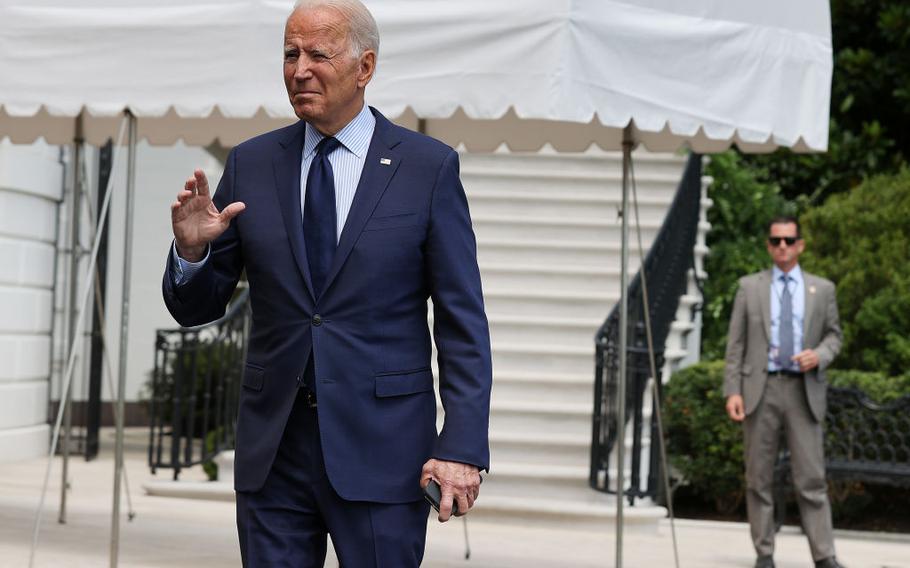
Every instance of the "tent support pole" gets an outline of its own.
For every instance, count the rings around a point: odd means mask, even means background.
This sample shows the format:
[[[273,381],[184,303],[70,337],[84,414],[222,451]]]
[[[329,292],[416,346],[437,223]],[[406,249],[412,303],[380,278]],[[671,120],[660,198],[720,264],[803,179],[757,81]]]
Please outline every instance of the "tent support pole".
[[[69,311],[67,318],[67,359],[70,351],[76,348],[78,331],[76,327],[78,316],[78,269],[81,255],[80,238],[81,203],[82,191],[81,163],[84,158],[84,148],[83,127],[84,111],[76,118],[76,131],[73,143],[74,149],[72,164],[73,178],[70,218],[70,240],[69,297],[68,301]],[[69,489],[69,473],[68,469],[71,447],[72,425],[72,389],[67,389],[67,396],[58,403],[64,405],[61,486],[58,523],[65,524],[67,516],[67,497]]]
[[[619,339],[619,377],[617,393],[617,467],[616,478],[617,482],[616,495],[616,553],[615,568],[622,568],[623,562],[624,495],[625,475],[624,469],[625,453],[626,379],[627,375],[628,321],[628,225],[628,210],[631,154],[633,142],[630,122],[623,130],[623,143],[622,204],[621,213],[622,217],[621,240],[621,285]]]
[[[126,213],[124,229],[124,251],[120,345],[118,387],[116,404],[117,410],[114,414],[116,423],[115,466],[110,551],[110,567],[114,568],[118,565],[119,543],[121,486],[123,465],[124,409],[124,402],[127,368],[129,314],[133,221],[134,207],[136,147],[137,141],[137,121],[135,116],[128,108],[125,112],[128,119],[128,147],[126,193]]]

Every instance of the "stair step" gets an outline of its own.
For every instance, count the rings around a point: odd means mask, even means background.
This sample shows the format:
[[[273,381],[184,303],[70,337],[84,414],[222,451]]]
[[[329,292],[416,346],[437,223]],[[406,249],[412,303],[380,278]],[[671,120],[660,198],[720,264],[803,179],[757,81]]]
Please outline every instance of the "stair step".
[[[535,314],[541,317],[550,317],[576,319],[589,317],[593,314],[605,317],[619,298],[619,290],[611,291],[577,291],[497,287],[490,286],[484,290],[484,299],[486,308],[490,313],[505,314]]]
[[[543,348],[538,344],[504,344],[498,343],[493,349],[493,362],[494,374],[496,369],[506,369],[519,372],[564,372],[578,375],[593,372],[594,364],[594,347],[593,343],[576,347],[567,347],[561,346],[548,349]]]
[[[513,432],[494,429],[490,431],[491,462],[497,469],[500,464],[545,464],[562,465],[587,468],[590,460],[590,434],[586,437],[560,435],[549,433],[534,433],[525,431]]]
[[[494,372],[493,401],[494,405],[501,401],[540,401],[565,402],[577,404],[582,403],[587,403],[591,400],[593,389],[593,365],[586,375],[565,375],[560,377],[556,374],[548,375],[537,375],[512,372]]]
[[[582,439],[590,435],[592,404],[549,403],[517,401],[499,402],[491,408],[490,429],[495,430],[513,431],[520,430],[525,431],[530,434],[551,433],[559,435],[575,436]]]
[[[618,220],[621,207],[621,195],[604,192],[599,195],[584,195],[576,193],[555,192],[545,193],[513,190],[505,191],[497,189],[471,190],[466,189],[472,215],[503,215],[527,217],[548,217],[552,219],[593,219]],[[638,202],[639,221],[645,224],[662,223],[670,204],[670,198],[649,198],[639,197]],[[709,205],[706,199],[704,205]],[[635,221],[634,215],[630,220]]]
[[[598,529],[604,530],[615,526],[616,512],[616,504],[615,497],[588,488],[568,498],[553,498],[547,495],[532,495],[516,497],[490,494],[482,489],[481,495],[469,516],[480,521],[500,521],[531,526],[557,526],[561,528]],[[658,531],[660,521],[666,517],[667,513],[665,508],[652,505],[642,504],[635,507],[625,507],[623,516],[624,532],[637,534],[654,533]]]
[[[527,263],[507,262],[486,263],[480,262],[482,280],[485,287],[522,288],[538,288],[552,290],[593,291],[607,291],[619,288],[620,271],[618,265],[614,267],[606,265],[580,265],[574,266],[563,263],[559,265],[550,265],[531,262]]]
[[[567,243],[549,240],[540,240],[478,237],[478,259],[481,265],[489,265],[513,262],[543,266],[559,267],[563,265],[601,267],[619,267],[621,256],[620,242],[590,241]],[[629,267],[633,274],[638,268],[639,264],[638,255],[629,255]]]
[[[622,158],[621,153],[595,155],[581,154],[511,153],[497,153],[487,154],[462,154],[460,172],[463,179],[473,177],[515,179],[532,182],[545,181],[550,190],[554,181],[564,184],[584,182],[601,187],[607,184],[622,185]],[[640,191],[644,185],[658,183],[672,186],[675,191],[685,167],[685,160],[675,156],[651,155],[646,158],[641,154],[634,157],[639,167],[635,178]]]

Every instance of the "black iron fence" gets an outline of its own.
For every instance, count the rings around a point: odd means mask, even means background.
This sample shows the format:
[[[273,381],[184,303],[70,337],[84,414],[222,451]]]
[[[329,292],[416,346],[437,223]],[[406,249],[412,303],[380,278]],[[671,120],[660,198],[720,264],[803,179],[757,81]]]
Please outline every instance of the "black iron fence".
[[[644,261],[651,326],[658,376],[664,363],[664,347],[678,308],[680,297],[687,289],[689,269],[694,268],[694,255],[701,204],[701,155],[692,153],[673,201],[661,228]],[[632,419],[632,441],[630,485],[625,493],[631,504],[639,497],[657,497],[660,490],[659,451],[656,419],[652,399],[650,419],[646,421],[647,388],[651,378],[640,271],[628,286],[628,332],[626,398],[626,421]],[[619,307],[617,303],[595,336],[595,360],[594,403],[589,484],[592,488],[610,493],[610,457],[617,440],[617,398],[619,374]],[[641,486],[643,435],[647,427],[652,442],[648,459],[647,482]],[[629,225],[634,228],[635,217],[630,210]],[[662,382],[659,376],[654,378],[659,389]]]
[[[207,462],[220,451],[234,448],[236,419],[243,362],[245,358],[250,319],[249,291],[244,288],[237,296],[224,316],[215,322],[196,327],[156,331],[155,364],[150,384],[149,411],[150,416],[149,465],[154,474],[158,468],[172,468],[175,481],[183,468]]]
[[[869,399],[864,392],[855,388],[828,387],[828,403],[824,426],[826,470],[827,479],[842,481],[855,481],[876,485],[900,487],[910,487],[910,394],[885,404],[878,404]],[[775,472],[775,510],[777,526],[782,526],[786,515],[786,496],[791,486],[790,453],[782,443],[782,450]]]

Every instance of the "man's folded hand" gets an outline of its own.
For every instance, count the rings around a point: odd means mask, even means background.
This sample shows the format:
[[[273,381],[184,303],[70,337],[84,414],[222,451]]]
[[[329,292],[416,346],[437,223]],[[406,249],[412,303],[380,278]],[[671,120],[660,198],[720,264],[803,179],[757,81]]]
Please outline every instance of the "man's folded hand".
[[[438,519],[441,522],[447,522],[452,515],[452,507],[454,501],[458,503],[458,511],[455,516],[461,516],[467,513],[473,506],[479,494],[481,479],[478,468],[473,465],[457,462],[431,459],[423,465],[420,484],[422,488],[426,487],[432,478],[440,485],[441,495]]]

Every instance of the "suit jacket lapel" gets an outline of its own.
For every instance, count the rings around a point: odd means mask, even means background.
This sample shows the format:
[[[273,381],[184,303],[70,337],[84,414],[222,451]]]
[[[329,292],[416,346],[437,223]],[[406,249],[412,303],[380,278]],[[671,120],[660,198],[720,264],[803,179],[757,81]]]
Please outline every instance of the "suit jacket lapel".
[[[771,335],[771,310],[770,305],[771,283],[771,271],[765,271],[760,274],[758,291],[763,323],[763,328],[765,332],[767,341],[770,343]]]
[[[379,201],[401,162],[400,155],[392,149],[400,142],[395,134],[393,125],[375,109],[371,109],[376,117],[375,129],[352,204],[342,232],[324,288],[323,295],[328,290],[350,253],[363,228]]]
[[[303,229],[300,179],[305,123],[301,121],[295,127],[290,129],[286,138],[281,141],[282,148],[273,159],[273,167],[275,175],[275,182],[282,215],[295,261],[311,297],[315,300],[306,252]]]
[[[816,303],[815,285],[814,278],[803,271],[804,297],[803,337],[803,349],[807,348],[811,319],[815,309]]]

